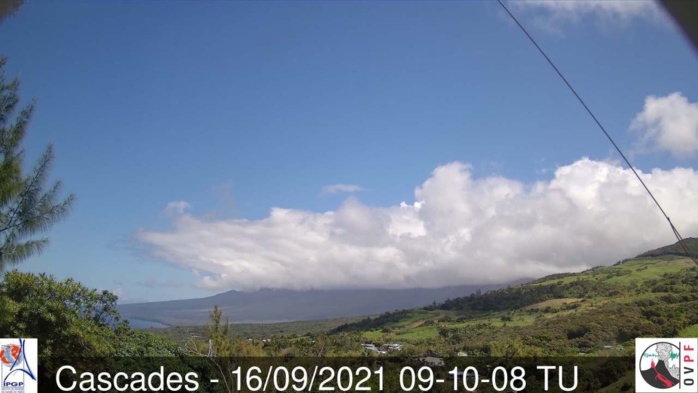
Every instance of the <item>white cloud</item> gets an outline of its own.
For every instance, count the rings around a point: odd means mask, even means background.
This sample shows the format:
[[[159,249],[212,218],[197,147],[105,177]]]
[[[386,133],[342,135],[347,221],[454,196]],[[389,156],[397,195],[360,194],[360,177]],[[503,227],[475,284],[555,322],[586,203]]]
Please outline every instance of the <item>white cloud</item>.
[[[178,288],[187,285],[184,282],[176,280],[159,281],[153,277],[149,277],[144,281],[140,281],[136,282],[137,285],[152,289],[160,287]]]
[[[684,158],[694,155],[698,152],[698,103],[691,102],[678,91],[663,97],[648,96],[645,100],[644,110],[636,115],[630,129],[641,134],[640,149],[646,149],[653,145],[657,148],[669,151],[675,156]]]
[[[167,213],[172,213],[181,214],[185,212],[186,210],[191,208],[191,206],[188,202],[184,201],[174,201],[168,203],[165,209],[166,214]]]
[[[673,242],[670,230],[630,171],[610,163],[582,159],[569,165],[558,168],[552,180],[528,184],[502,177],[474,178],[468,165],[456,162],[438,167],[424,183],[415,189],[415,202],[385,207],[369,207],[351,197],[336,211],[320,213],[274,207],[267,218],[259,220],[206,220],[187,213],[173,217],[173,229],[169,231],[141,231],[136,235],[161,259],[202,274],[198,285],[213,290],[271,288],[439,287],[447,285],[497,283],[560,272],[576,271],[600,264],[609,264],[649,249]],[[698,234],[698,174],[691,169],[679,168],[667,171],[656,169],[642,176],[685,236]]]
[[[537,14],[536,22],[544,27],[555,29],[562,27],[567,23],[580,21],[585,18],[590,17],[609,26],[625,25],[633,20],[646,20],[657,21],[663,17],[664,12],[656,2],[647,0],[538,0],[507,1],[508,5],[513,6],[520,10]]]
[[[350,193],[362,191],[366,189],[358,185],[350,184],[334,184],[332,185],[328,185],[322,188],[322,194],[334,194],[342,192],[346,193]]]

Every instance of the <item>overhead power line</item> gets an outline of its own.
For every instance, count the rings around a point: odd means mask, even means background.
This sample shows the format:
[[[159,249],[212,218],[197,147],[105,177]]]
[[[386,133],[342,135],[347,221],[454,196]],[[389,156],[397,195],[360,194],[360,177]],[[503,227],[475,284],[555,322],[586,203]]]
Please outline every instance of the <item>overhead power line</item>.
[[[547,61],[577,99],[604,134],[642,185],[669,224],[674,235],[685,252],[692,261],[698,266],[698,260],[693,254],[687,246],[683,238],[675,226],[658,201],[625,155],[591,110],[550,58],[538,44],[525,28],[506,6],[502,0],[497,0],[500,5],[518,26]]]

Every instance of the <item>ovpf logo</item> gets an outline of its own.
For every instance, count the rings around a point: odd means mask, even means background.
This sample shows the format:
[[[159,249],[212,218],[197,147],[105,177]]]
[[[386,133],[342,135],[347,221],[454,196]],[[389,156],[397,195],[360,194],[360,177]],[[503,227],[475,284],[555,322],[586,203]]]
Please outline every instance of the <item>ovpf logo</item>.
[[[36,374],[38,358],[38,340],[32,338],[26,339],[16,338],[14,339],[0,339],[0,382],[0,392],[5,393],[36,393],[38,390],[38,383]]]
[[[637,338],[636,343],[635,391],[643,393],[664,392],[689,392],[694,393],[698,392],[698,373],[697,366],[698,358],[697,353],[698,339],[694,338]]]

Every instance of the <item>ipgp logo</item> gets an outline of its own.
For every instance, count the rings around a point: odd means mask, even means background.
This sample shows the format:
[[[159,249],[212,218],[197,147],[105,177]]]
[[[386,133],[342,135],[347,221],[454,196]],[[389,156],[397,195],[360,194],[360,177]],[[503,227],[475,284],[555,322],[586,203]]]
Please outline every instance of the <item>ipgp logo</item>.
[[[36,393],[38,389],[37,377],[35,373],[37,370],[38,340],[30,338],[26,339],[17,338],[19,339],[0,339],[0,381],[0,393]]]
[[[637,338],[636,343],[636,354],[635,391],[643,393],[664,392],[698,392],[698,338]]]

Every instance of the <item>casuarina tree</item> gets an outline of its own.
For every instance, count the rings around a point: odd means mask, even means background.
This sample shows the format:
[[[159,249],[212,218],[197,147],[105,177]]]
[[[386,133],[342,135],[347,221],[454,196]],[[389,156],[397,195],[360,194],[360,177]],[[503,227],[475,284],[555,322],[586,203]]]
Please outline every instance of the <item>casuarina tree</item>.
[[[18,92],[19,82],[17,78],[7,81],[5,73],[6,58],[0,58],[0,271],[11,264],[16,264],[40,252],[46,246],[48,239],[42,236],[49,228],[67,214],[74,200],[74,195],[70,194],[61,198],[61,181],[50,181],[49,174],[54,155],[52,145],[48,146],[29,170],[25,169],[23,141],[31,118],[35,103],[33,102],[20,109]]]
[[[23,4],[25,0],[2,0],[0,3],[0,22],[1,22],[8,17],[12,16],[12,15],[16,14]]]

